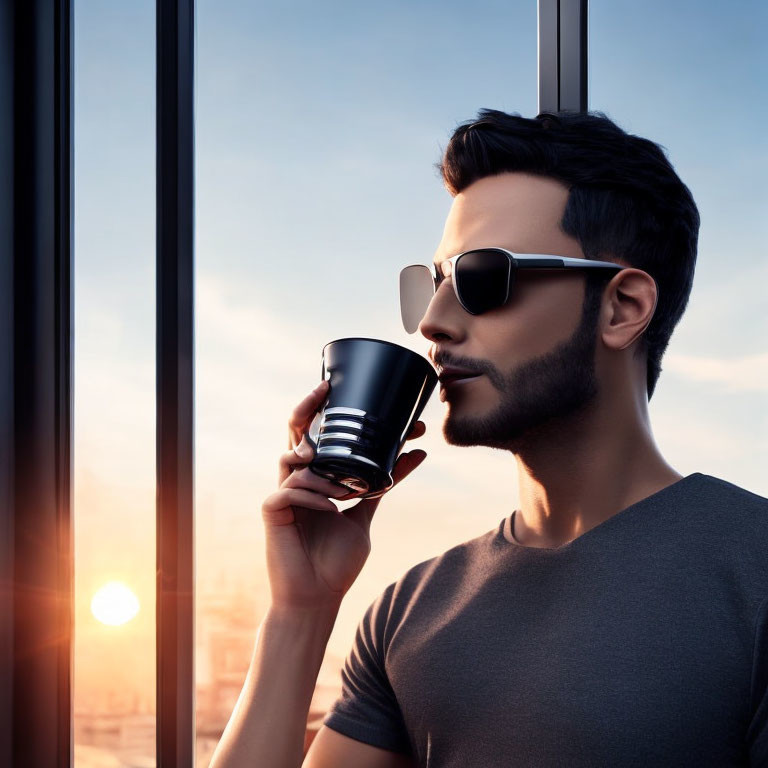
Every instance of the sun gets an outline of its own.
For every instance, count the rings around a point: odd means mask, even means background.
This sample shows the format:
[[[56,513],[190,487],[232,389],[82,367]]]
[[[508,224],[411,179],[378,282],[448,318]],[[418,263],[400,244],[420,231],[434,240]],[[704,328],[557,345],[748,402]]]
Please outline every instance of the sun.
[[[96,619],[107,625],[118,626],[130,621],[139,612],[139,602],[132,590],[123,583],[118,581],[110,581],[100,588],[94,595],[91,602],[91,610]]]

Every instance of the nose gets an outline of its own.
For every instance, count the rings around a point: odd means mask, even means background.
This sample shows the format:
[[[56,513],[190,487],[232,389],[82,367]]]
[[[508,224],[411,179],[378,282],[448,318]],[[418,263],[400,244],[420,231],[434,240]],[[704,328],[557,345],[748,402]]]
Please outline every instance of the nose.
[[[431,299],[426,311],[418,327],[419,332],[427,339],[431,341],[442,340],[446,338],[456,339],[461,337],[463,325],[468,316],[460,304],[455,294],[451,277],[444,277]]]

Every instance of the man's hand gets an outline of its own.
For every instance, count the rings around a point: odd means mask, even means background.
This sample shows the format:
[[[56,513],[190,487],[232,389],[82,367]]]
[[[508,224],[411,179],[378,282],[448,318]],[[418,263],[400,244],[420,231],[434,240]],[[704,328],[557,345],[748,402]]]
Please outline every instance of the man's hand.
[[[266,537],[267,563],[273,607],[288,609],[338,605],[360,572],[370,552],[371,546],[369,534],[372,518],[383,496],[364,500],[342,512],[331,499],[354,498],[355,494],[347,488],[314,473],[307,466],[314,457],[314,450],[303,436],[326,397],[329,384],[324,380],[296,406],[289,420],[289,445],[293,447],[279,458],[279,489],[263,502],[262,511]],[[419,465],[427,455],[423,450],[417,450],[399,455],[393,470],[394,487]],[[414,439],[423,435],[427,429],[423,421],[417,421],[406,439]]]

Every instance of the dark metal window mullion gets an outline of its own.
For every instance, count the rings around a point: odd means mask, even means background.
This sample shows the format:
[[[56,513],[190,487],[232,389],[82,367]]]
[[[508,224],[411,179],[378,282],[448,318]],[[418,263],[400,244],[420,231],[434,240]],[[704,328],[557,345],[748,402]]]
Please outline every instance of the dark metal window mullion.
[[[73,347],[72,222],[73,184],[72,155],[72,6],[70,0],[17,0],[0,3],[0,765],[30,768],[70,768],[73,757],[72,728],[73,613],[72,438],[72,357]]]
[[[194,761],[194,510],[193,506],[194,422],[194,0],[156,0],[157,78],[156,234],[157,238],[156,371],[157,548],[156,637],[157,765],[166,768],[192,768]]]
[[[538,111],[588,111],[588,0],[538,0]]]

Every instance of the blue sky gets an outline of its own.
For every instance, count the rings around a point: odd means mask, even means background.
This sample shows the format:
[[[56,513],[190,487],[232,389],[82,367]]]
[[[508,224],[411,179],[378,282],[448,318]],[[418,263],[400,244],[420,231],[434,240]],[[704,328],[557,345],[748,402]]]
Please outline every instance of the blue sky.
[[[433,167],[455,126],[486,106],[533,116],[537,111],[535,2],[264,3],[205,0],[197,4],[196,197],[198,574],[201,590],[219,570],[264,585],[259,503],[273,490],[289,412],[320,377],[320,349],[329,339],[357,335],[384,338],[426,354],[428,342],[399,328],[396,273],[403,264],[431,261],[451,201]],[[590,2],[590,108],[603,111],[625,129],[661,143],[698,203],[702,218],[698,266],[689,308],[671,341],[651,413],[657,443],[680,472],[706,471],[768,496],[763,470],[767,445],[768,363],[764,287],[768,281],[766,93],[768,57],[760,36],[768,21],[768,5],[754,0],[734,3],[595,1]],[[154,3],[77,1],[75,11],[75,492],[79,580],[84,589],[112,577],[132,579],[148,601],[154,586],[154,98]],[[513,460],[494,450],[446,446],[440,434],[442,407],[435,397],[424,414],[428,460],[376,513],[372,557],[345,602],[331,643],[343,655],[366,604],[409,566],[489,529],[515,508],[516,481]],[[492,484],[477,482],[481,474],[500,478]]]

